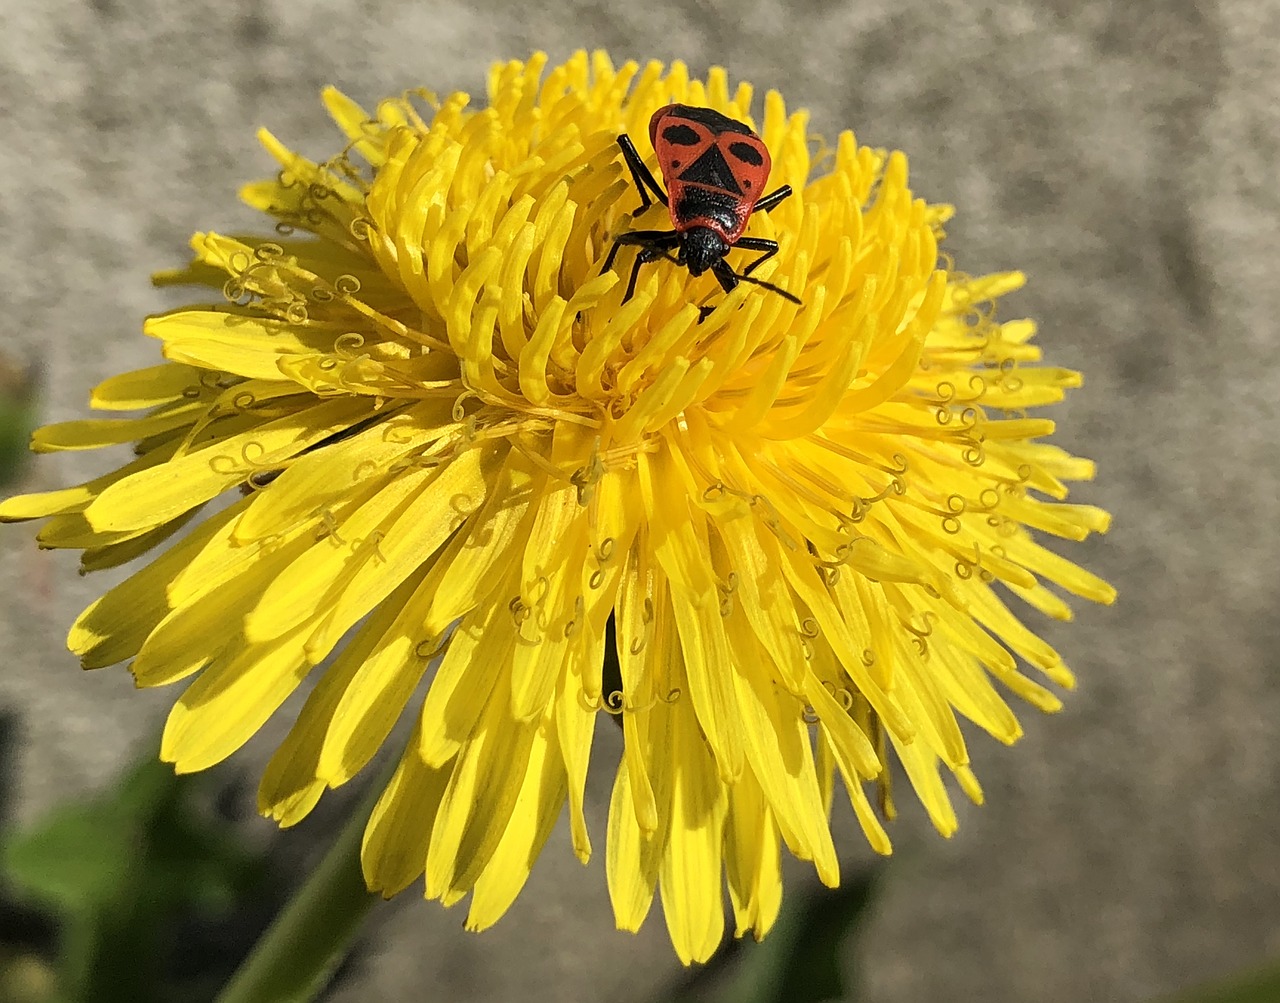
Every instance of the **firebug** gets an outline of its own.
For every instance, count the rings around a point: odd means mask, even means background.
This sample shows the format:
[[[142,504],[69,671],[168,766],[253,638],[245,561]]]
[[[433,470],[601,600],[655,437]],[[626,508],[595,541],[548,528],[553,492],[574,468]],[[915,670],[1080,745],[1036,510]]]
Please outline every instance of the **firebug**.
[[[641,198],[640,213],[656,199],[667,206],[673,230],[635,230],[616,236],[602,270],[608,271],[622,246],[639,246],[623,301],[632,298],[641,265],[661,259],[671,260],[697,277],[710,269],[726,293],[743,281],[769,289],[798,304],[798,297],[771,283],[749,277],[754,270],[780,250],[776,240],[743,236],[752,213],[771,209],[793,193],[787,184],[766,195],[762,194],[771,170],[771,156],[763,141],[749,126],[708,108],[673,103],[656,110],[649,123],[650,136],[668,191],[664,191],[642,160],[628,134],[616,138]],[[724,258],[733,247],[762,253],[743,270],[736,273]],[[712,308],[702,307],[703,317]]]

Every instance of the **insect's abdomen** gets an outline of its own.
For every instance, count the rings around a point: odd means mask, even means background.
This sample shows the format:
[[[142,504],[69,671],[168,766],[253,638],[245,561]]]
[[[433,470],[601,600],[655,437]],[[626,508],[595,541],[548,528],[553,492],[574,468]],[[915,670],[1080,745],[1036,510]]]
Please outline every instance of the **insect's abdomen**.
[[[684,232],[693,227],[702,226],[714,230],[731,245],[743,234],[750,216],[753,203],[717,189],[675,181],[669,184],[669,208],[674,229],[678,232]]]

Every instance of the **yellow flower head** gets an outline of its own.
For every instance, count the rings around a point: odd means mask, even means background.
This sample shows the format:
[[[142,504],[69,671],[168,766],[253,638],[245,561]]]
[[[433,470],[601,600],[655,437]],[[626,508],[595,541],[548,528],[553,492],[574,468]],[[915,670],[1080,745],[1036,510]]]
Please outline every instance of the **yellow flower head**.
[[[1017,272],[969,279],[938,258],[937,241],[950,210],[912,197],[904,155],[859,147],[848,131],[827,149],[772,91],[753,120],[751,88],[714,69],[704,84],[679,65],[614,68],[601,53],[548,69],[543,55],[493,68],[487,108],[422,93],[382,102],[372,115],[332,89],[324,101],[349,142],[338,156],[317,165],[261,134],[281,173],[243,189],[245,201],[278,221],[272,238],[196,234],[193,264],[158,280],[208,286],[214,300],[147,320],[167,362],[106,380],[91,395],[94,407],[143,415],[53,424],[35,433],[36,450],[75,450],[133,442],[134,460],[88,484],[4,501],[0,519],[46,518],[41,545],[83,548],[86,571],[119,565],[175,539],[158,557],[87,608],[68,640],[87,668],[128,661],[140,687],[194,678],[169,715],[161,754],[181,772],[210,767],[238,749],[315,669],[315,688],[261,781],[261,810],[289,826],[368,763],[408,707],[415,733],[368,826],[362,855],[369,886],[392,895],[425,874],[426,894],[449,905],[471,892],[469,927],[492,925],[513,901],[567,799],[576,854],[592,852],[582,807],[590,744],[601,711],[619,720],[625,743],[610,806],[605,869],[619,927],[638,929],[657,890],[680,958],[704,960],[721,939],[725,874],[739,933],[767,931],[779,911],[781,843],[834,886],[839,868],[828,824],[836,770],[872,847],[891,850],[863,784],[877,782],[884,816],[891,748],[940,832],[956,828],[942,772],[979,801],[958,717],[1010,744],[1021,731],[997,684],[1049,712],[1060,705],[1018,662],[1065,688],[1073,681],[1061,658],[1005,606],[1008,593],[1058,620],[1071,615],[1056,589],[1110,603],[1111,587],[1035,542],[1029,529],[1077,540],[1108,526],[1103,510],[1060,502],[1094,466],[1040,441],[1054,424],[1025,410],[1057,402],[1080,376],[1040,365],[1031,321],[995,321],[995,301],[1023,283]],[[795,195],[751,219],[747,234],[782,245],[757,274],[803,302],[743,282],[726,296],[714,278],[661,259],[643,267],[633,298],[623,302],[635,250],[601,268],[617,234],[670,226],[661,204],[642,213],[616,138],[627,132],[656,174],[647,125],[654,110],[672,102],[709,107],[755,127],[774,158],[770,188],[789,183]]]

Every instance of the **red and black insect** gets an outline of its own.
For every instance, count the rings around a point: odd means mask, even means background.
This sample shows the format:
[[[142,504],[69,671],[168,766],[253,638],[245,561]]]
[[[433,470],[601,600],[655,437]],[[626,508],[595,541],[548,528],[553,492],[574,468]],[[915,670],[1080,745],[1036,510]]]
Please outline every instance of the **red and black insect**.
[[[710,269],[726,293],[733,290],[741,280],[764,287],[799,305],[799,298],[771,283],[749,277],[753,271],[780,250],[775,240],[742,236],[753,212],[771,209],[793,193],[789,184],[762,196],[771,168],[771,157],[763,141],[746,125],[708,108],[672,103],[653,113],[648,130],[669,192],[664,192],[625,133],[617,139],[642,200],[639,212],[653,203],[650,194],[667,207],[674,230],[635,230],[616,236],[602,270],[610,269],[621,246],[640,246],[622,303],[632,298],[642,264],[665,258],[685,267],[696,277]],[[741,272],[735,272],[724,257],[734,247],[762,253]],[[712,308],[702,307],[704,317]]]

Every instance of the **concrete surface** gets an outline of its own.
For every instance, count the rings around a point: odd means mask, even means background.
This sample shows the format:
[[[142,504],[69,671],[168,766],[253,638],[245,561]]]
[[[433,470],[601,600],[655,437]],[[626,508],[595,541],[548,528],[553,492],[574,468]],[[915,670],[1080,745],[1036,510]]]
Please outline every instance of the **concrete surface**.
[[[271,2],[0,0],[0,276],[3,350],[44,362],[48,420],[79,415],[88,387],[113,371],[149,362],[153,346],[138,333],[140,316],[169,302],[147,286],[148,272],[181,262],[190,230],[251,225],[233,197],[238,183],[271,169],[252,136],[259,123],[321,155],[334,143],[316,94],[330,81],[366,102],[413,85],[480,91],[490,59],[605,45],[619,58],[685,58],[696,72],[715,62],[812,110],[815,128],[909,151],[917,192],[961,207],[948,245],[966,271],[1023,267],[1033,280],[1011,308],[1039,318],[1051,360],[1087,370],[1088,384],[1058,410],[1062,444],[1099,460],[1101,477],[1079,495],[1114,511],[1113,534],[1072,553],[1120,587],[1120,604],[1044,630],[1079,673],[1083,685],[1056,719],[1022,713],[1028,737],[1014,750],[972,743],[989,805],[966,811],[955,839],[940,841],[916,810],[895,826],[900,854],[858,957],[872,1003],[1143,1001],[1280,952],[1278,585],[1280,386],[1274,330],[1279,311],[1280,6],[1242,0],[1146,4],[843,0],[590,3]],[[583,874],[558,832],[510,917],[481,938],[461,931],[462,914],[404,897],[379,917],[379,945],[341,1001],[376,999],[643,1001],[680,974],[656,913],[640,938],[612,932],[601,860]],[[172,693],[135,693],[121,670],[83,676],[60,644],[68,622],[104,583],[76,578],[71,558],[33,552],[26,529],[0,530],[0,703],[23,712],[28,738],[20,770],[24,818],[108,780],[123,759],[152,738]],[[29,485],[49,486],[83,470],[83,455],[42,458]],[[609,783],[602,769],[591,782],[592,821],[601,844]],[[847,823],[840,843],[851,867],[867,855]],[[235,761],[255,773],[269,745],[259,741]]]

